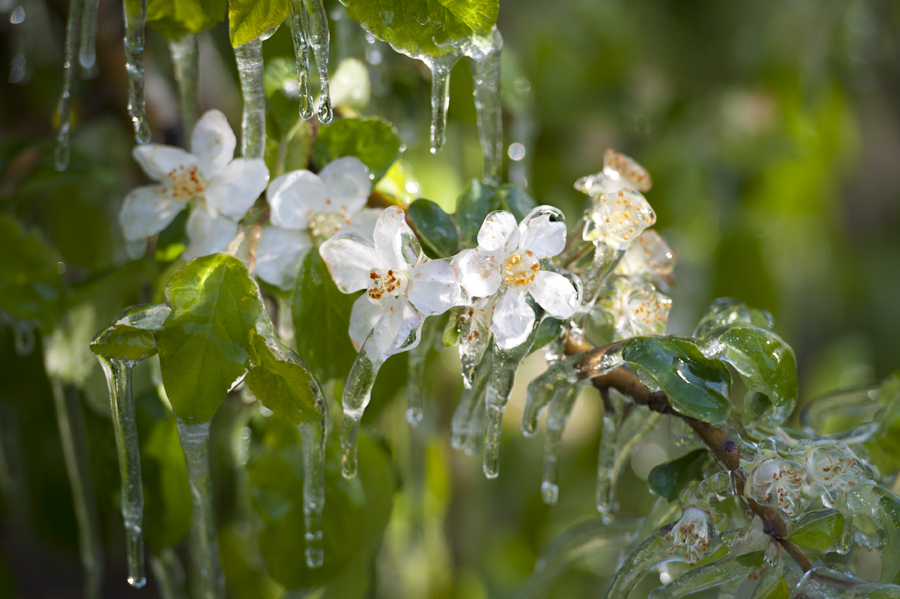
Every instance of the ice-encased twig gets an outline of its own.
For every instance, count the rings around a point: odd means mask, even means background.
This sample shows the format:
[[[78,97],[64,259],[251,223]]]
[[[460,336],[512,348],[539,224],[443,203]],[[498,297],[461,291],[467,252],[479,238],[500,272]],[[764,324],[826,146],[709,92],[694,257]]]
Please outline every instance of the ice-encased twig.
[[[70,134],[72,103],[77,65],[76,54],[80,46],[81,28],[81,18],[84,0],[69,0],[69,11],[66,28],[66,34],[63,69],[63,87],[57,106],[57,115],[58,119],[55,155],[55,169],[61,172],[67,168],[70,157]]]
[[[492,357],[490,353],[485,353],[482,361],[476,369],[470,386],[464,388],[458,405],[453,415],[451,426],[451,445],[457,449],[463,449],[467,446],[467,442],[472,434],[472,422],[479,420],[474,418],[478,406],[482,401],[492,367]]]
[[[877,583],[864,580],[831,569],[821,565],[806,572],[795,588],[792,597],[799,599],[862,599],[875,596],[879,599],[900,599],[900,586],[891,584]]]
[[[138,437],[131,381],[135,361],[98,357],[106,377],[110,398],[110,407],[114,426],[121,483],[121,511],[125,529],[128,578],[128,583],[135,588],[143,587],[146,582],[142,525],[144,505]]]
[[[449,81],[452,68],[459,58],[459,54],[445,54],[429,58],[425,61],[432,73],[431,108],[432,106],[431,128],[431,153],[436,154],[441,150],[445,142],[446,134],[447,111],[449,106]]]
[[[197,120],[198,108],[198,99],[199,53],[197,35],[189,33],[179,39],[169,41],[169,49],[178,88],[179,105],[183,130],[185,138],[189,140]]]
[[[317,114],[319,121],[324,124],[331,122],[333,115],[330,93],[329,77],[328,73],[330,40],[328,18],[321,0],[304,0],[307,13],[306,19],[309,43],[314,54],[319,75],[320,85],[320,99]]]
[[[177,422],[178,433],[185,458],[192,499],[193,508],[189,542],[191,553],[192,583],[195,587],[197,596],[203,599],[218,599],[224,596],[224,583],[219,562],[215,516],[213,510],[213,493],[208,453],[209,433],[209,423],[187,425],[179,418]]]
[[[135,131],[135,139],[138,144],[145,144],[150,142],[151,134],[146,117],[144,65],[144,51],[145,29],[147,14],[147,0],[124,0],[125,37],[124,43],[126,62],[126,67],[129,83],[128,109]]]
[[[473,86],[478,128],[484,163],[483,179],[487,184],[500,185],[503,149],[502,132],[501,81],[501,65],[500,58],[503,42],[499,31],[495,27],[487,43],[483,47],[475,41],[472,45],[478,50],[470,54],[473,61]]]
[[[309,78],[309,52],[306,9],[303,4],[302,0],[290,0],[290,21],[296,65],[296,69],[300,102],[299,113],[301,118],[307,120],[313,116],[313,98],[311,92]]]
[[[816,397],[809,401],[800,412],[799,419],[802,426],[815,433],[822,434],[826,429],[828,422],[841,422],[845,421],[858,422],[868,421],[883,405],[879,400],[879,386],[866,386],[843,390]]]
[[[365,409],[371,398],[371,393],[377,374],[387,357],[377,349],[373,334],[369,334],[363,345],[352,367],[342,396],[343,418],[341,433],[342,457],[342,473],[345,478],[354,478],[357,471],[357,441],[361,419]]]
[[[258,38],[245,44],[235,47],[234,51],[238,69],[243,101],[242,126],[242,157],[246,159],[263,158],[266,144],[265,115],[264,68],[262,49],[262,38]]]
[[[86,0],[82,14],[80,43],[79,48],[79,63],[82,68],[86,70],[92,69],[95,65],[96,59],[96,45],[97,21],[99,0]]]
[[[541,494],[544,504],[555,505],[558,498],[558,483],[559,457],[562,441],[562,435],[580,389],[578,384],[567,385],[563,384],[557,388],[550,403],[546,426],[546,432],[544,448],[544,461]]]
[[[324,479],[325,475],[325,446],[327,421],[324,417],[323,420],[305,423],[298,425],[302,441],[304,466],[303,503],[306,548],[305,552],[307,567],[316,568],[323,566],[324,555],[322,515],[325,499]]]
[[[185,573],[179,558],[172,548],[164,548],[157,554],[151,554],[149,561],[161,599],[186,599],[185,584]]]

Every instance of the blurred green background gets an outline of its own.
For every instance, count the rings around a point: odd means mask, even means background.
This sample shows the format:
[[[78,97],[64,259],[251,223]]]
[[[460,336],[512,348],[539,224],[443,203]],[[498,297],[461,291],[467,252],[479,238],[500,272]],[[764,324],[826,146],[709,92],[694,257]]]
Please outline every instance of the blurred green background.
[[[801,400],[835,388],[875,382],[900,366],[900,35],[900,2],[883,0],[568,0],[503,1],[498,25],[503,35],[505,138],[507,178],[544,203],[560,206],[573,223],[585,198],[571,187],[576,178],[600,170],[607,146],[629,154],[649,169],[655,185],[646,195],[658,214],[657,227],[679,254],[669,331],[688,335],[709,301],[728,295],[773,312],[777,330],[798,354]],[[432,356],[428,366],[426,420],[415,433],[406,426],[404,397],[376,396],[365,422],[384,435],[404,482],[376,565],[374,597],[512,597],[542,551],[565,526],[592,516],[600,410],[595,396],[585,393],[567,430],[562,457],[560,504],[550,509],[539,500],[541,440],[523,440],[517,420],[526,383],[544,368],[539,357],[523,366],[506,420],[500,479],[485,481],[479,462],[449,448],[449,420],[459,395],[458,361],[452,349]],[[71,285],[88,283],[125,263],[124,245],[115,218],[127,190],[146,181],[131,159],[120,6],[101,1],[97,73],[77,85],[72,165],[61,175],[52,168],[53,113],[60,88],[65,1],[23,0],[25,20],[11,18],[20,3],[3,0],[0,11],[0,209],[39,229],[60,252]],[[25,358],[16,356],[9,327],[0,332],[0,417],[5,467],[0,534],[0,596],[80,597],[76,529],[40,349]],[[453,71],[447,145],[437,157],[428,153],[429,77],[426,67],[366,38],[332,1],[332,65],[351,57],[367,62],[372,99],[363,113],[380,115],[396,124],[406,145],[404,161],[410,196],[431,198],[450,210],[468,180],[482,174],[469,65],[462,60]],[[86,415],[102,524],[107,538],[107,596],[154,596],[154,588],[133,592],[124,585],[121,525],[113,501],[117,487],[112,434],[102,400],[88,390]],[[201,104],[223,110],[237,129],[242,105],[225,25],[201,35]],[[183,141],[166,43],[154,33],[148,34],[147,97],[154,142],[176,143]],[[120,280],[90,320],[74,315],[67,324],[88,338],[118,310],[147,292],[148,281],[166,282],[163,273],[144,272],[139,282]],[[641,513],[651,502],[641,478],[671,447],[664,435],[647,446],[627,469],[619,498],[625,513]],[[554,585],[555,597],[601,597],[616,563],[607,555],[590,559]],[[267,59],[292,53],[285,27],[264,44]],[[84,377],[96,379],[95,364],[88,360]],[[272,596],[265,588],[244,596]]]

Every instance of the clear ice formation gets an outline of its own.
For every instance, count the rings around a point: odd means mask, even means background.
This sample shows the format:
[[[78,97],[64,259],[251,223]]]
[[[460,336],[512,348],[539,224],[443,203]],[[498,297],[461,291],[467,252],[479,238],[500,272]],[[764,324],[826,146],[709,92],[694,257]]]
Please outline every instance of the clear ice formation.
[[[491,185],[499,185],[501,181],[501,173],[503,149],[502,130],[502,113],[500,79],[501,70],[500,57],[503,43],[499,31],[495,28],[489,38],[491,43],[483,48],[473,43],[480,51],[470,53],[473,63],[473,87],[479,135],[483,153],[484,166],[483,179]]]
[[[246,159],[263,158],[266,144],[265,117],[265,93],[263,83],[264,66],[262,51],[262,39],[258,38],[240,46],[234,48],[238,69],[243,100],[242,133],[242,157]]]
[[[582,385],[558,385],[550,402],[548,412],[544,450],[544,462],[541,495],[544,502],[549,505],[555,505],[558,498],[558,481],[559,457],[562,441],[562,435],[578,394]]]
[[[365,409],[371,398],[371,393],[377,374],[387,357],[380,353],[376,346],[374,334],[370,333],[363,345],[351,369],[342,397],[343,413],[343,422],[341,432],[342,458],[342,473],[344,477],[349,479],[355,477],[357,472],[357,445],[360,422]]]
[[[91,70],[95,66],[96,60],[96,47],[95,43],[96,37],[99,0],[85,0],[82,16],[80,41],[79,48],[79,63],[83,70]]]
[[[483,401],[484,394],[492,367],[492,354],[486,353],[482,361],[478,364],[471,381],[469,385],[464,387],[461,397],[453,416],[451,426],[451,445],[457,449],[466,449],[470,437],[473,433],[472,429],[473,421],[477,423],[476,414],[479,406]]]
[[[135,139],[138,144],[146,144],[150,142],[151,135],[146,116],[145,96],[144,53],[145,28],[147,16],[147,0],[127,0],[123,2],[124,8],[125,32],[124,44],[126,61],[126,67],[129,83],[128,110],[134,126],[135,134]]]
[[[297,68],[297,76],[300,99],[300,116],[304,119],[310,119],[313,114],[313,100],[309,78],[309,52],[311,47],[319,74],[320,88],[320,99],[317,113],[318,121],[327,125],[333,118],[328,68],[329,64],[330,36],[327,14],[321,0],[290,0],[290,21]]]
[[[76,54],[80,46],[81,32],[81,17],[84,0],[70,0],[65,42],[63,72],[63,89],[57,105],[57,115],[58,121],[55,154],[55,167],[57,171],[63,171],[67,168],[70,158],[70,136],[72,100],[77,69]]]
[[[300,107],[299,112],[302,119],[309,120],[313,114],[313,99],[310,87],[309,76],[309,49],[308,40],[306,10],[301,0],[292,0],[290,4],[290,21],[296,64],[298,87],[300,99]]]
[[[169,40],[169,47],[174,73],[178,88],[179,102],[182,124],[182,130],[186,139],[189,139],[196,123],[198,112],[197,93],[198,95],[199,55],[197,35],[188,33],[178,40]]]
[[[449,81],[452,68],[459,58],[459,54],[446,54],[422,59],[428,66],[432,74],[431,102],[432,114],[430,130],[431,134],[431,153],[436,154],[442,149],[446,139],[446,133],[447,111],[449,107]]]
[[[325,473],[325,450],[327,418],[321,420],[298,425],[302,440],[304,467],[303,502],[306,547],[305,552],[307,566],[311,568],[321,567],[324,562],[324,555],[322,515],[325,499],[324,479]]]
[[[411,426],[416,427],[423,420],[425,366],[426,358],[433,344],[436,332],[435,327],[438,320],[433,318],[425,321],[422,327],[419,344],[407,352],[409,377],[407,388],[408,407],[405,417]]]

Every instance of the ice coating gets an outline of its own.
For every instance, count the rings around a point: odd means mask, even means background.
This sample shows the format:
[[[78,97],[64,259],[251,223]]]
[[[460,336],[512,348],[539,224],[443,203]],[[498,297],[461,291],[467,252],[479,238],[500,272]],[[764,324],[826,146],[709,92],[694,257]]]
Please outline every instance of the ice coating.
[[[342,473],[345,478],[352,478],[356,476],[358,464],[357,459],[357,445],[360,422],[364,412],[371,398],[371,392],[379,370],[388,357],[377,350],[374,333],[369,335],[363,344],[353,365],[344,390],[342,399],[343,411],[343,422],[341,432],[342,458]]]
[[[305,553],[307,566],[311,568],[321,567],[324,562],[324,554],[322,516],[325,499],[324,479],[325,463],[326,418],[322,420],[298,425],[303,445],[304,474],[303,495],[303,504],[306,548]]]
[[[451,445],[457,449],[466,449],[469,439],[473,435],[472,423],[477,421],[476,414],[479,406],[482,401],[492,367],[492,357],[490,353],[486,353],[480,363],[476,364],[476,368],[469,384],[465,386],[458,405],[453,415],[451,426]]]
[[[616,250],[627,250],[643,231],[657,222],[655,212],[641,193],[631,189],[622,189],[595,197],[593,205],[588,211],[583,236],[584,240],[596,243],[605,243]]]
[[[319,75],[320,83],[320,99],[317,114],[319,121],[324,124],[331,122],[333,115],[330,93],[328,72],[330,39],[328,21],[322,0],[304,0],[307,12],[307,27],[309,43],[314,54]]]
[[[77,69],[76,53],[80,47],[81,31],[81,17],[84,0],[70,0],[68,18],[66,28],[66,37],[64,53],[63,76],[63,88],[57,106],[57,115],[58,121],[55,154],[55,167],[57,171],[63,171],[67,168],[70,158],[70,136],[72,100]]]
[[[494,28],[488,43],[476,41],[471,45],[479,51],[472,51],[469,55],[473,61],[473,88],[479,134],[483,155],[484,165],[483,180],[492,185],[500,185],[503,150],[501,91],[500,87],[501,77],[500,57],[503,41],[498,30]]]
[[[128,111],[133,123],[135,134],[135,139],[138,144],[146,144],[150,142],[151,135],[146,116],[145,96],[144,53],[145,28],[147,16],[147,0],[128,0],[123,2],[125,22],[125,34],[124,43],[126,62],[126,68],[129,84]]]
[[[431,153],[436,154],[442,149],[446,139],[446,133],[447,111],[449,107],[449,81],[452,68],[459,58],[459,54],[447,54],[441,56],[431,57],[427,59],[423,59],[430,68],[432,75],[431,103],[432,113],[430,130],[431,134]]]
[[[192,132],[197,121],[198,109],[197,93],[198,95],[199,54],[198,43],[196,34],[185,34],[181,39],[169,41],[169,49],[178,88],[179,105],[182,123],[182,129],[186,138]]]
[[[309,76],[309,51],[306,10],[301,0],[291,0],[290,7],[290,21],[295,57],[300,104],[299,113],[302,118],[308,120],[313,116],[313,99],[310,87]]]
[[[664,333],[672,303],[671,299],[661,293],[650,283],[641,283],[632,279],[620,278],[615,281],[613,296],[601,303],[612,315],[615,328],[614,341],[637,336],[658,335]]]
[[[96,47],[95,42],[97,31],[97,21],[99,0],[85,0],[82,14],[80,43],[79,48],[79,63],[82,68],[86,70],[90,70],[95,66],[96,58]]]
[[[652,184],[652,180],[646,169],[628,156],[607,148],[604,153],[604,167],[602,171],[596,174],[583,177],[576,181],[575,188],[585,194],[594,197],[607,193],[613,193],[623,189],[630,189],[642,192],[650,191]]]
[[[620,405],[617,414],[608,414],[604,416],[602,433],[598,455],[596,498],[597,509],[606,519],[610,519],[616,511],[615,493],[618,481],[633,451],[653,430],[662,415],[636,406],[626,413],[624,405]]]
[[[262,39],[258,38],[240,46],[234,48],[240,80],[243,100],[242,133],[242,157],[246,159],[263,158],[265,149],[266,138],[265,123],[265,93],[263,85],[263,75],[264,67],[262,51]]]
[[[647,229],[638,237],[637,241],[627,250],[618,264],[615,272],[630,277],[636,277],[647,274],[657,277],[669,277],[672,273],[677,259],[675,253],[666,242],[664,238],[652,229]]]
[[[541,495],[544,502],[549,505],[555,505],[558,498],[558,481],[559,457],[562,441],[562,435],[580,389],[579,385],[560,385],[554,393],[549,406],[546,428],[546,434],[543,457],[544,461]]]

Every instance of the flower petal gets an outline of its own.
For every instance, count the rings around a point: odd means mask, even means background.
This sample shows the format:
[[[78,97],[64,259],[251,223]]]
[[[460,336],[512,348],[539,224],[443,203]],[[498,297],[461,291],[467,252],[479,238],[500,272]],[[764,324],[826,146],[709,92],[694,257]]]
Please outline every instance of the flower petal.
[[[271,210],[271,222],[281,228],[298,230],[308,228],[310,219],[326,210],[327,188],[319,176],[307,170],[291,171],[274,180],[267,191],[267,197]]]
[[[385,311],[384,307],[371,301],[367,294],[362,294],[354,303],[350,314],[349,331],[349,335],[357,352]]]
[[[186,225],[186,231],[190,242],[184,253],[186,259],[191,259],[225,250],[237,234],[238,228],[237,223],[226,217],[217,213],[201,201],[194,206]]]
[[[157,144],[136,145],[132,152],[133,157],[145,173],[151,178],[164,184],[171,183],[172,171],[189,170],[198,165],[197,158],[184,150],[176,147]]]
[[[295,283],[303,254],[312,246],[312,241],[308,233],[304,231],[291,231],[272,226],[264,227],[258,243],[255,270],[255,274],[264,281],[289,291]]]
[[[119,217],[124,236],[127,241],[136,241],[145,239],[160,232],[185,208],[186,204],[175,199],[162,187],[140,187],[133,190],[124,200]]]
[[[383,268],[371,242],[354,235],[341,235],[325,241],[320,247],[319,251],[335,283],[343,293],[349,293],[361,289],[366,289],[370,283],[369,272],[375,268]]]
[[[495,211],[487,216],[478,233],[477,239],[479,249],[484,250],[489,252],[493,252],[505,249],[510,241],[510,237],[515,235],[518,241],[518,230],[516,218],[510,212],[504,211]],[[518,247],[518,243],[509,249],[513,250]]]
[[[341,232],[346,233],[354,233],[367,239],[372,239],[374,234],[374,229],[378,219],[383,211],[381,208],[369,208],[361,211],[353,215],[350,220],[350,223],[345,225],[341,228]]]
[[[558,255],[564,249],[566,241],[566,228],[564,216],[558,209],[548,206],[538,206],[525,217],[519,227],[522,235],[519,242],[519,248],[532,251],[539,260]]]
[[[405,212],[398,207],[392,206],[384,210],[377,222],[373,234],[375,247],[385,267],[405,272],[417,263],[422,254],[421,248],[417,239],[405,220]]]
[[[526,300],[524,291],[514,288],[510,288],[501,295],[495,307],[491,325],[495,342],[501,348],[508,349],[519,346],[527,340],[535,321],[535,315],[533,310]]]
[[[570,318],[575,312],[580,304],[577,290],[569,280],[563,275],[541,269],[536,275],[535,279],[529,287],[528,291],[541,307],[553,316],[560,318]]]
[[[383,315],[374,326],[374,340],[378,349],[383,355],[388,356],[414,348],[418,345],[422,323],[424,322],[425,316],[415,310],[405,297],[391,298],[385,303]]]
[[[212,179],[229,164],[232,160],[236,146],[236,138],[224,114],[218,110],[210,110],[197,122],[192,133],[191,144],[192,154],[197,157],[201,173],[205,178]]]
[[[369,170],[364,163],[354,156],[346,156],[331,162],[318,173],[328,190],[329,211],[341,212],[347,216],[353,215],[364,207],[371,192],[372,185],[369,175]]]
[[[416,267],[411,271],[407,296],[415,308],[426,315],[434,315],[443,313],[460,302],[460,287],[457,270],[449,263],[443,260],[430,260]]]
[[[478,249],[467,249],[461,251],[453,257],[452,264],[457,268],[460,283],[464,293],[471,297],[490,297],[498,290],[501,283],[499,268],[495,255],[483,252]]]
[[[261,159],[235,159],[214,179],[206,191],[206,201],[220,213],[235,220],[241,219],[268,185],[269,174],[265,162]]]

